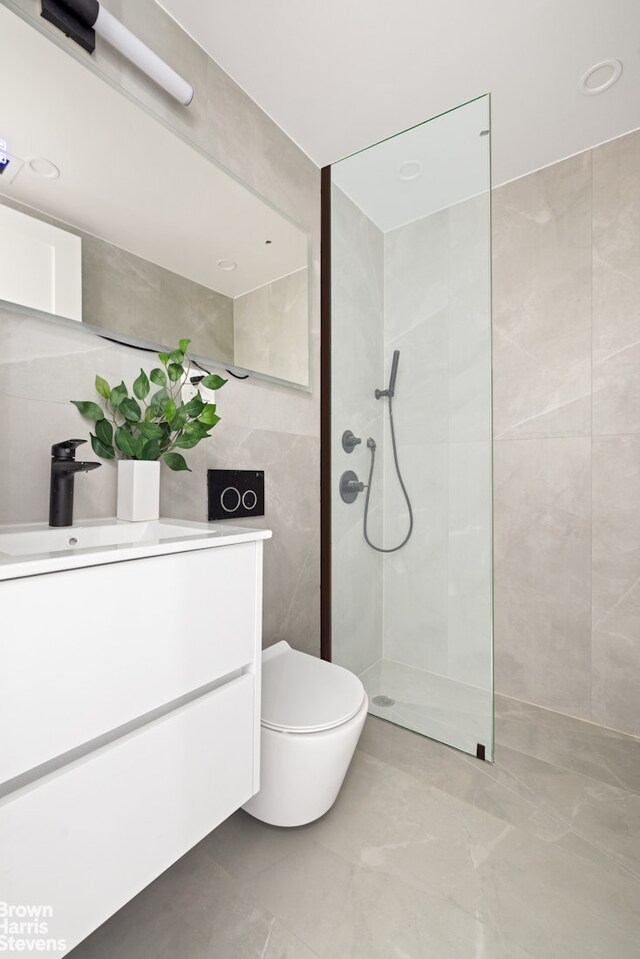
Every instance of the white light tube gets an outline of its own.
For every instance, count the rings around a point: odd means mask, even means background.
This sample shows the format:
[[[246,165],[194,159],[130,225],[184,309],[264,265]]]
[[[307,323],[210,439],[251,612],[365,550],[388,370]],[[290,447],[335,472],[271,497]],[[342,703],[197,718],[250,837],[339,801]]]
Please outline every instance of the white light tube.
[[[93,27],[95,32],[154,81],[181,104],[185,106],[190,104],[194,95],[193,87],[121,23],[100,5],[98,15]]]

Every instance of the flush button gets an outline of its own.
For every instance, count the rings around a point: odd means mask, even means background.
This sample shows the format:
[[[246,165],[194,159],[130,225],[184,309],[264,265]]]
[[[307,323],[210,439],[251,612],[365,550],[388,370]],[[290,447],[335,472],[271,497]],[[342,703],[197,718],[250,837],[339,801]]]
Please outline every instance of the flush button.
[[[220,495],[220,504],[226,513],[233,513],[237,511],[243,499],[237,488],[231,486],[226,488]]]
[[[264,471],[256,470],[208,470],[207,478],[208,484],[208,520],[215,520],[264,516]]]

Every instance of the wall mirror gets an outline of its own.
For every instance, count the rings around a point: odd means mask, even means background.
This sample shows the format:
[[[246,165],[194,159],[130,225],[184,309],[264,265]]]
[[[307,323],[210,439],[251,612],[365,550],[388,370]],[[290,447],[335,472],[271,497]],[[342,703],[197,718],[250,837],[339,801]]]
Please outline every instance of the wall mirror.
[[[225,170],[4,5],[0,8],[5,85],[0,123],[0,299],[128,343],[160,349],[174,346],[180,336],[191,338],[194,357],[205,365],[247,372],[302,389],[309,389],[309,234]]]

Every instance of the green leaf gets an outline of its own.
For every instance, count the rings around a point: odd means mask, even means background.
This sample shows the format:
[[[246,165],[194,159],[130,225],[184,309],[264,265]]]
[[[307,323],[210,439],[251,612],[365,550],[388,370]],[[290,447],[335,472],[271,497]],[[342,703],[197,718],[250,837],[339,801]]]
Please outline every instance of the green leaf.
[[[176,439],[175,444],[176,447],[184,449],[190,449],[196,446],[204,437],[191,434],[184,432]]]
[[[161,418],[164,414],[165,407],[169,398],[169,394],[166,388],[163,388],[157,391],[153,396],[150,403],[150,408],[152,412],[152,416],[155,418]]]
[[[177,363],[172,362],[169,365],[167,370],[169,378],[172,382],[175,382],[181,378],[184,374],[184,370],[183,366]]]
[[[171,430],[175,432],[181,430],[187,422],[188,418],[188,414],[184,405],[182,405],[172,418],[167,416]]]
[[[171,398],[169,398],[164,408],[164,416],[166,420],[170,423],[176,414],[177,408],[175,401]]]
[[[141,408],[138,403],[134,399],[126,397],[120,402],[119,411],[129,423],[138,423],[142,416]]]
[[[111,389],[107,381],[98,375],[96,375],[95,382],[95,387],[100,396],[108,400],[110,396]]]
[[[115,409],[119,408],[122,402],[128,395],[128,391],[126,386],[123,381],[120,385],[112,389],[110,395],[110,403]]]
[[[175,471],[190,471],[184,458],[182,455],[174,452],[165,453],[163,459],[169,468]]]
[[[93,451],[96,455],[106,459],[110,459],[114,458],[115,454],[113,447],[104,443],[94,434],[90,433],[90,440]]]
[[[104,412],[98,404],[88,401],[71,401],[72,404],[76,406],[80,413],[87,418],[96,421],[104,419]]]
[[[189,417],[198,417],[204,408],[205,404],[201,397],[199,391],[198,394],[191,399],[185,406],[185,408]]]
[[[165,352],[160,352],[159,354],[158,352],[158,357],[165,367],[169,361],[169,354]]]
[[[178,349],[179,350],[175,350],[169,354],[169,358],[173,363],[178,365],[182,364],[184,359],[184,355],[182,351]]]
[[[141,449],[140,459],[147,461],[154,461],[160,459],[161,452],[160,443],[156,440],[145,441]]]
[[[220,418],[216,413],[216,404],[206,404],[202,412],[198,418],[199,421],[210,427],[215,426],[217,422],[219,422]]]
[[[202,379],[199,386],[212,390],[217,390],[226,384],[227,380],[216,374],[209,374]]]
[[[112,446],[113,442],[113,428],[110,422],[104,418],[97,421],[95,429],[97,438],[106,446]]]
[[[144,421],[148,423],[150,421],[154,418],[154,414],[152,408],[148,406],[145,410],[144,417]]]
[[[184,354],[186,353],[189,345],[191,341],[190,339],[179,339],[179,350]]]
[[[159,386],[165,386],[167,383],[167,378],[165,372],[159,368],[154,368],[151,372],[149,377],[152,383]]]
[[[195,419],[185,425],[183,433],[188,436],[196,436],[201,439],[209,436],[209,427]]]
[[[150,389],[149,380],[145,372],[141,368],[140,374],[134,382],[133,385],[133,392],[136,397],[141,400],[145,398],[148,394]]]
[[[140,446],[138,441],[126,427],[118,427],[115,432],[115,443],[122,453],[128,458],[137,459],[139,455]]]
[[[143,437],[148,440],[161,440],[165,437],[165,432],[159,424],[142,421],[136,424],[136,427]]]

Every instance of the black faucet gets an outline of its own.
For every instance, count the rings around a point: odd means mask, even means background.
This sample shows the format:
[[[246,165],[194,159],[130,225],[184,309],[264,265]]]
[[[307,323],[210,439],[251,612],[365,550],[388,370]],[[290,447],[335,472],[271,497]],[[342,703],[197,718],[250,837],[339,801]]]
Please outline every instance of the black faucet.
[[[70,439],[53,445],[51,449],[52,460],[51,469],[49,527],[68,527],[73,525],[73,503],[75,474],[82,471],[86,472],[98,468],[102,464],[95,462],[85,462],[75,461],[76,448],[87,441],[80,439]]]

